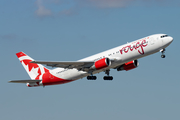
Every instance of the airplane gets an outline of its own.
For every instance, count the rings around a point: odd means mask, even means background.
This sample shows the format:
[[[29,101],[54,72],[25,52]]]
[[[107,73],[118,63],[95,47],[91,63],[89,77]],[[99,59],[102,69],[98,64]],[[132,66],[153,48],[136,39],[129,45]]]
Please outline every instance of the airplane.
[[[172,37],[167,35],[168,34],[154,34],[126,44],[121,46],[116,47],[111,49],[85,58],[77,61],[36,61],[24,53],[22,52],[16,53],[16,54],[18,58],[29,75],[31,79],[27,80],[16,80],[10,81],[8,82],[15,83],[25,83],[29,87],[43,86],[52,85],[62,84],[70,82],[87,77],[88,80],[96,80],[97,78],[94,74],[105,71],[106,76],[102,79],[107,80],[113,80],[113,78],[110,74],[110,69],[117,69],[117,71],[127,70],[125,71],[131,70],[138,67],[139,63],[137,59],[153,54],[157,52],[161,52],[162,53],[161,57],[165,59],[164,51],[165,53],[165,48],[171,44],[173,40],[173,38]],[[53,67],[57,67],[54,69],[50,70],[43,66],[44,65]]]

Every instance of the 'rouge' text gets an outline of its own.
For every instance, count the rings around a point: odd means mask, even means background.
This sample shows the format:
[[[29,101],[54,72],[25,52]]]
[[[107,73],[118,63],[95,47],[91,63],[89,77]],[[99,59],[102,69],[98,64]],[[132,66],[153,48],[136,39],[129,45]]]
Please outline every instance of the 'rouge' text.
[[[142,56],[144,53],[144,47],[148,46],[147,45],[147,44],[146,40],[141,40],[143,41],[138,41],[134,44],[130,45],[128,45],[124,47],[120,50],[120,53],[123,54],[123,52],[126,53],[130,52],[129,51],[129,50],[132,51],[135,49],[135,50],[139,50],[138,51]],[[138,49],[139,48],[141,49]]]

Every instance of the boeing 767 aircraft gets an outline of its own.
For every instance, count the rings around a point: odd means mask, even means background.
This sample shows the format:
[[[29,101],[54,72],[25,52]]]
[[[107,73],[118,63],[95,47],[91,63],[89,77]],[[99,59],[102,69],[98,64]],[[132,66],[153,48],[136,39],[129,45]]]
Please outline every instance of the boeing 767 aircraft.
[[[27,80],[18,80],[10,81],[8,82],[19,83],[26,83],[28,87],[54,85],[66,83],[77,80],[82,78],[87,77],[88,80],[96,80],[96,76],[93,75],[95,74],[104,71],[107,76],[104,76],[104,80],[112,80],[113,78],[114,77],[110,76],[109,77],[110,69],[117,69],[117,71],[125,70],[127,71],[136,68],[139,64],[137,59],[144,57],[148,55],[153,54],[160,51],[162,53],[161,58],[165,58],[164,52],[166,47],[170,45],[173,40],[173,38],[165,34],[155,34],[126,44],[94,55],[77,61],[36,61],[24,53],[22,52],[16,53],[17,56],[22,64],[29,75],[31,79]],[[50,70],[44,67],[43,65],[51,66],[52,67],[57,67],[54,69]]]

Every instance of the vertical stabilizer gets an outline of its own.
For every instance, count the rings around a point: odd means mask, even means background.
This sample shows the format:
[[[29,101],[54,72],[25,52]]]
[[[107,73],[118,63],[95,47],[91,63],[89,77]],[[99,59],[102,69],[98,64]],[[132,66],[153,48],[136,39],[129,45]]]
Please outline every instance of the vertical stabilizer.
[[[17,55],[17,56],[25,69],[29,75],[32,80],[42,80],[42,76],[45,72],[49,71],[49,70],[40,64],[32,63],[29,62],[34,61],[34,59],[33,59],[25,54],[26,53],[20,52],[15,54]]]

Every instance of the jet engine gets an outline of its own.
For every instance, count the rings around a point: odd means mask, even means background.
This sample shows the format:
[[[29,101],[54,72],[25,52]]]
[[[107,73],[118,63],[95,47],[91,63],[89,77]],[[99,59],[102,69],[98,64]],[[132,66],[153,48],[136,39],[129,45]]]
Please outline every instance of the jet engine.
[[[111,62],[109,58],[104,58],[102,59],[101,59],[95,62],[93,66],[90,68],[94,69],[99,70],[107,67],[110,66]]]
[[[134,60],[129,62],[128,62],[122,65],[117,68],[117,71],[126,70],[127,71],[135,68],[139,66],[139,64],[138,60]]]

